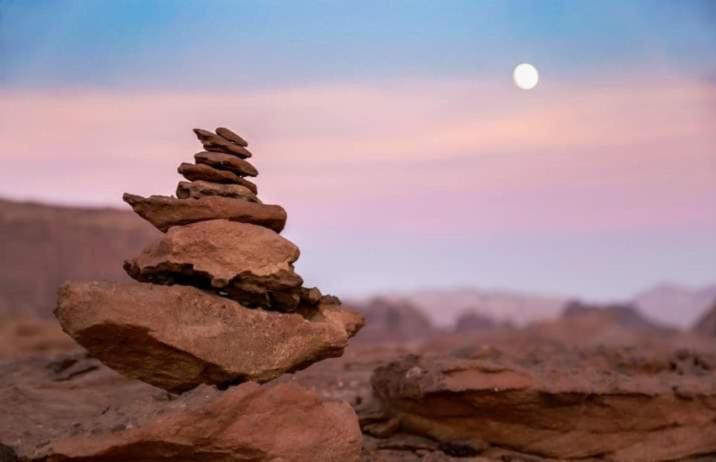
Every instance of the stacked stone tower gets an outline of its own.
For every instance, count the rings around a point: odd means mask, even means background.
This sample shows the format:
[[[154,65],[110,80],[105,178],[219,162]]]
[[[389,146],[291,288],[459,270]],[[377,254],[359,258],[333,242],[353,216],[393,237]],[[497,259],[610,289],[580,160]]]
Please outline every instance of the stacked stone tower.
[[[342,309],[337,297],[322,295],[318,288],[305,288],[293,265],[300,255],[298,247],[280,235],[288,216],[281,206],[261,203],[256,184],[246,178],[258,176],[258,171],[248,160],[252,155],[245,140],[227,128],[218,128],[215,133],[201,129],[194,130],[205,150],[194,155],[195,164],[182,163],[177,170],[188,180],[178,183],[176,197],[123,195],[135,212],[166,234],[161,239],[124,264],[126,272],[138,282],[126,283],[87,282],[66,284],[60,291],[56,315],[65,331],[97,358],[121,373],[173,392],[185,392],[203,383],[224,387],[247,381],[265,382],[328,357],[340,356],[349,339],[362,325],[363,320],[358,314]]]

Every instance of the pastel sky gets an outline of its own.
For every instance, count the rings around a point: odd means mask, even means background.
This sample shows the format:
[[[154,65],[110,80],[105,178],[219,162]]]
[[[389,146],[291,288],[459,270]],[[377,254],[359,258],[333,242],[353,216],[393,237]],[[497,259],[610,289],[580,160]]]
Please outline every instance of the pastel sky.
[[[345,296],[392,290],[467,286],[498,287],[608,299],[621,298],[664,280],[694,286],[716,281],[716,2],[644,0],[556,1],[158,1],[0,1],[0,196],[65,204],[122,206],[122,192],[172,194],[179,177],[174,168],[200,150],[190,128],[229,125],[247,138],[255,155],[260,193],[264,201],[282,204],[290,213],[286,235],[303,249],[297,267],[308,282]],[[520,62],[531,62],[540,69],[541,83],[532,91],[517,90],[511,80],[512,69]]]

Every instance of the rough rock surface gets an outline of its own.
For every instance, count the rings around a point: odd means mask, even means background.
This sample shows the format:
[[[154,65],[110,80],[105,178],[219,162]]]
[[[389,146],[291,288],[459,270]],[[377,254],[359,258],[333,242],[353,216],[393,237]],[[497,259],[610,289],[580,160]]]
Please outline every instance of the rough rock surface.
[[[303,457],[310,454],[335,454],[336,460],[354,460],[360,447],[360,435],[355,415],[347,404],[337,402],[329,397],[318,397],[301,383],[259,387],[253,382],[221,392],[214,387],[204,386],[178,397],[138,381],[128,379],[105,367],[98,360],[75,354],[52,359],[38,358],[0,363],[0,448],[7,447],[3,455],[16,453],[21,461],[77,460],[81,454],[83,462],[110,460],[114,462],[171,460],[200,462],[204,461],[295,460],[284,451]]]
[[[234,132],[227,128],[223,127],[218,127],[215,131],[217,135],[218,135],[243,147],[248,147],[248,142],[240,136]]]
[[[208,196],[217,196],[240,199],[257,203],[262,203],[260,199],[250,190],[244,186],[232,184],[219,184],[199,180],[190,182],[183,181],[178,184],[176,192],[177,197],[182,199],[195,198],[200,198]]]
[[[223,153],[213,152],[201,152],[194,155],[194,157],[197,164],[203,164],[223,170],[227,170],[241,176],[250,176],[254,177],[258,175],[257,169],[250,163],[238,157]]]
[[[216,291],[249,307],[259,307],[279,311],[295,311],[301,299],[301,286],[304,280],[294,271],[293,264],[299,257],[300,251],[295,245],[275,232],[260,226],[223,220],[210,220],[170,229],[159,242],[146,248],[140,256],[125,262],[124,267],[129,275],[140,282],[150,282],[156,284],[183,284]],[[320,300],[320,291],[317,298],[310,304],[315,305]]]
[[[491,445],[554,459],[584,459],[592,457],[615,461],[663,461],[716,453],[716,356],[681,351],[669,356],[640,356],[632,350],[582,350],[565,347],[554,347],[550,349],[501,350],[486,348],[449,356],[413,356],[377,369],[372,380],[374,390],[390,417],[397,420],[395,428],[451,444],[458,443],[480,452]]]
[[[295,384],[284,384],[262,387],[254,383],[247,383],[222,393],[212,389],[199,389],[158,415],[151,417],[137,427],[108,434],[80,436],[55,442],[45,451],[52,462],[77,461],[151,461],[162,460],[228,462],[255,461],[281,461],[312,462],[319,459],[328,462],[358,462],[361,450],[361,435],[356,415],[348,403],[322,400],[313,393]]]
[[[137,214],[148,221],[161,231],[166,232],[171,226],[185,225],[197,222],[217,219],[221,219],[263,226],[280,233],[284,228],[287,217],[285,210],[281,206],[254,203],[236,199],[218,196],[210,196],[193,199],[180,199],[163,196],[152,196],[145,198],[141,196],[124,193],[123,200],[130,205]]]
[[[252,156],[251,152],[244,147],[224,137],[202,129],[194,129],[195,133],[205,149],[212,152],[222,152],[235,155],[242,158],[248,158]]]
[[[196,164],[182,163],[176,170],[187,179],[191,181],[195,181],[200,180],[224,184],[237,184],[245,187],[255,194],[258,194],[257,186],[252,182],[240,176],[233,172],[226,170],[222,170],[203,164]]]
[[[61,288],[55,314],[65,331],[97,358],[121,373],[173,392],[183,392],[203,383],[224,385],[251,380],[266,382],[290,371],[301,369],[322,359],[341,355],[348,339],[360,329],[362,322],[360,315],[340,308],[328,299],[320,304],[308,318],[298,314],[277,313],[246,308],[234,301],[187,286],[163,286],[137,283],[121,284],[92,282],[67,284]]]

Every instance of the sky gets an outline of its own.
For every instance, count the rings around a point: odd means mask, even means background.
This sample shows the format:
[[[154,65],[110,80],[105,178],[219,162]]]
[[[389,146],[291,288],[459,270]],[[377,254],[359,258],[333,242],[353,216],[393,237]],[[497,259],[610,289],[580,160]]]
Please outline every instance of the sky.
[[[308,282],[344,296],[420,288],[493,287],[616,300],[663,281],[695,286],[716,282],[716,3],[708,1],[618,0],[592,1],[190,1],[0,0],[0,196],[61,204],[123,207],[122,192],[171,195],[179,179],[175,167],[201,149],[190,128],[232,127],[249,141],[257,168],[260,198],[286,207],[290,219],[284,235],[302,247],[297,269]],[[540,70],[540,84],[529,92],[514,87],[511,70],[524,61]]]

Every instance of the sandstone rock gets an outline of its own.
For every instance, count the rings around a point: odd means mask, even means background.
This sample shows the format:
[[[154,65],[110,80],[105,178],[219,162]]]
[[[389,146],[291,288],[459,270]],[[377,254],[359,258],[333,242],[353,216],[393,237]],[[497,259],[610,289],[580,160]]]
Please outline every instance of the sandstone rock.
[[[176,193],[177,197],[182,199],[193,198],[199,198],[209,196],[219,196],[246,200],[250,202],[262,203],[260,199],[250,190],[244,186],[233,184],[218,184],[200,180],[189,182],[182,181],[178,184]]]
[[[250,176],[254,177],[258,175],[258,172],[252,164],[238,157],[223,153],[217,152],[201,152],[194,155],[197,164],[204,164],[218,169],[230,171],[241,176]]]
[[[194,129],[195,133],[205,149],[212,152],[221,152],[234,155],[243,158],[250,158],[253,154],[244,147],[223,137],[202,129]]]
[[[279,232],[284,228],[287,216],[285,211],[281,206],[253,203],[242,200],[217,196],[210,196],[193,199],[180,199],[163,196],[152,196],[145,198],[141,196],[125,193],[122,199],[131,206],[136,213],[165,233],[171,226],[184,225],[207,220],[222,219],[239,222],[260,225]]]
[[[183,163],[178,167],[177,171],[187,179],[191,181],[202,180],[216,183],[231,184],[237,184],[245,187],[255,194],[257,194],[257,188],[254,183],[230,171],[217,169],[205,164],[195,164]]]
[[[227,128],[223,127],[219,127],[215,129],[216,134],[243,147],[247,147],[248,143],[240,136],[234,132]]]
[[[301,369],[324,358],[340,356],[349,339],[363,325],[360,316],[331,304],[321,304],[310,317],[245,308],[235,301],[186,286],[163,286],[137,283],[119,284],[91,282],[67,284],[61,288],[55,314],[65,331],[97,358],[110,367],[126,375],[173,392],[183,392],[203,383],[225,385],[251,380],[265,382],[291,371]]]
[[[358,462],[361,451],[361,435],[356,415],[347,403],[321,400],[318,396],[294,383],[260,387],[255,383],[247,383],[222,393],[202,387],[181,400],[184,408],[177,406],[142,423],[138,427],[100,435],[84,435],[55,442],[45,452],[51,462],[89,461],[98,462],[174,460],[178,461],[237,462],[245,461],[262,462],[286,461],[299,462]]]
[[[295,311],[302,296],[313,305],[317,304],[321,296],[320,292],[304,294],[301,288],[303,281],[294,271],[293,264],[300,255],[298,247],[275,232],[260,226],[223,220],[210,220],[183,226],[171,228],[159,242],[146,248],[140,256],[125,262],[124,268],[130,276],[138,281],[169,285],[184,284],[219,292],[247,307],[259,307],[279,311]]]
[[[445,443],[460,442],[481,448],[486,444],[559,460],[595,458],[613,461],[655,461],[678,460],[692,456],[716,453],[716,357],[682,351],[666,356],[639,356],[631,349],[605,349],[581,350],[568,347],[554,347],[550,349],[479,349],[462,355],[411,357],[377,369],[372,379],[374,391],[390,416],[399,418],[401,430],[430,437]]]

